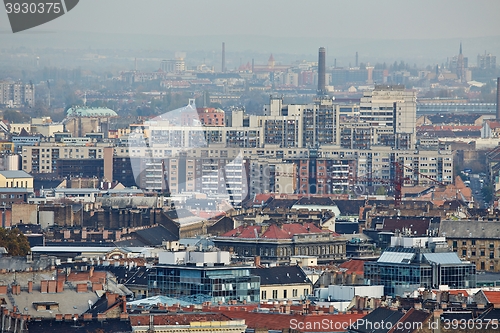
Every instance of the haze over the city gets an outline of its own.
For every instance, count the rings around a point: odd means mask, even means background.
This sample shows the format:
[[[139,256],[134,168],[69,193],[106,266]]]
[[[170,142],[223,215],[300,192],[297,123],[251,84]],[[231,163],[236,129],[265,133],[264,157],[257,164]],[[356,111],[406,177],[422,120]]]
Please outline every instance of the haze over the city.
[[[244,53],[278,54],[277,62],[289,62],[294,59],[307,58],[314,59],[318,44],[327,48],[327,62],[332,64],[335,57],[339,66],[347,66],[357,50],[361,61],[369,62],[402,60],[422,65],[432,61],[439,63],[458,51],[458,45],[461,40],[464,45],[464,53],[472,57],[485,52],[500,53],[499,22],[496,15],[500,10],[500,2],[494,0],[468,1],[420,1],[404,2],[393,0],[379,1],[361,0],[353,2],[320,0],[311,2],[297,1],[239,1],[219,0],[203,2],[197,1],[171,1],[153,0],[142,2],[127,0],[86,0],[80,2],[76,8],[62,17],[30,30],[15,34],[11,33],[6,13],[0,12],[0,24],[2,47],[64,48],[149,49],[174,51],[204,51],[208,54],[220,52],[220,43],[225,40],[229,59],[233,56],[236,63],[241,58],[245,62],[253,56],[258,61],[259,57],[253,54],[247,60]],[[294,54],[290,59],[284,54]]]

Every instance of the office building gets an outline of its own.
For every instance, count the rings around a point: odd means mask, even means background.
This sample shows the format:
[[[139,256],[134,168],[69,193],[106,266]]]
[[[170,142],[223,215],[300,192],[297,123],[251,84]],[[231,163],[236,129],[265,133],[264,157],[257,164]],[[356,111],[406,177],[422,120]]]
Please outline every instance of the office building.
[[[384,294],[390,296],[402,296],[406,293],[410,293],[420,288],[438,288],[443,284],[455,289],[476,287],[476,269],[475,264],[460,260],[456,253],[449,250],[445,240],[421,240],[417,245],[410,242],[411,246],[405,247],[405,242],[399,242],[398,246],[387,248],[376,262],[364,262],[364,275],[366,283],[370,285],[384,285]]]
[[[216,305],[219,302],[226,303],[234,300],[239,302],[256,303],[260,302],[260,277],[251,274],[251,267],[217,266],[219,265],[210,266],[193,264],[195,265],[159,265],[154,267],[150,272],[148,279],[148,293],[150,296],[159,295],[163,295],[192,303],[199,304],[209,301]]]

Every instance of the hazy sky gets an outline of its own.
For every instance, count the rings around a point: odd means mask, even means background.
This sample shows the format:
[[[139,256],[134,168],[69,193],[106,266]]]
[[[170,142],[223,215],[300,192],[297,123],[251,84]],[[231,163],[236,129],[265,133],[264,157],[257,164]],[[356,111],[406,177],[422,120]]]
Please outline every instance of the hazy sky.
[[[252,35],[278,37],[305,37],[407,39],[471,38],[475,37],[500,35],[500,0],[418,0],[413,1],[395,0],[256,0],[248,1],[238,0],[81,0],[78,6],[64,16],[32,30],[37,31],[65,32],[69,31],[156,34],[175,36],[233,35]],[[4,33],[10,30],[6,13],[0,10],[0,28]]]

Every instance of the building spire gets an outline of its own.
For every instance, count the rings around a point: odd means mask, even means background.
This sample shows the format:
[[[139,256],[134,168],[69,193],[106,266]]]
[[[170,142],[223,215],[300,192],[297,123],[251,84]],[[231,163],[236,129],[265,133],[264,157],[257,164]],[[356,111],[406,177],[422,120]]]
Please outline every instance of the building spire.
[[[460,42],[460,46],[459,53],[461,56],[462,52],[462,42]]]

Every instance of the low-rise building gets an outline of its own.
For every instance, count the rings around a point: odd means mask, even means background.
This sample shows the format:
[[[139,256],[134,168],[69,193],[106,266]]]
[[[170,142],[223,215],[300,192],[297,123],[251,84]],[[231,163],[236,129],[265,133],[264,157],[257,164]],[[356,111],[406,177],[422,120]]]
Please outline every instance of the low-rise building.
[[[448,220],[444,220],[440,222],[439,235],[445,236],[449,247],[461,258],[469,261],[476,266],[476,270],[481,271],[500,272],[500,221],[476,221],[464,220],[458,221]]]
[[[261,301],[294,300],[302,300],[312,293],[312,283],[302,269],[298,266],[274,266],[276,267],[262,268],[256,268],[251,270],[251,273],[260,277],[260,285]]]
[[[318,263],[327,263],[344,260],[346,257],[346,239],[336,235],[327,230],[319,229],[314,223],[284,223],[279,225],[272,222],[268,224],[245,226],[241,226],[226,233],[221,236],[214,238],[215,245],[221,249],[231,252],[243,257],[248,256],[252,257],[260,256],[262,263],[268,263],[289,264],[291,256],[298,255],[312,255],[318,257]]]

